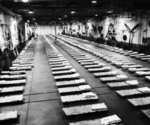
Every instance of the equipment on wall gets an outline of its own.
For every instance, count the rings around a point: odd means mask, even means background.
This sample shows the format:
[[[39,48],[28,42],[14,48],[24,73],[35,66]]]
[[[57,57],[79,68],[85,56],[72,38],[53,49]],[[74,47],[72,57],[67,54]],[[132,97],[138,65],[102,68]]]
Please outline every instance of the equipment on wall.
[[[148,22],[148,26],[150,27],[150,19]]]
[[[142,45],[149,46],[150,44],[150,37],[147,37],[147,34],[148,30],[146,29],[144,30],[143,31],[143,36],[142,41]]]
[[[97,25],[94,26],[94,24],[92,24],[93,30],[95,33],[97,29]]]
[[[80,25],[78,25],[78,30],[80,30]]]
[[[98,26],[99,35],[100,33],[101,35],[102,29],[103,31],[103,26]]]
[[[123,35],[123,40],[126,41],[127,39],[127,35]]]
[[[129,33],[129,44],[132,44],[134,36],[134,34],[135,34],[137,30],[136,30],[139,26],[140,24],[139,23],[135,25],[131,30],[128,25],[126,23],[124,24],[127,29]]]
[[[117,35],[115,29],[114,28],[114,24],[110,23],[109,28],[108,26],[108,31],[106,35],[106,39],[107,37],[109,41],[111,38],[116,36]]]
[[[149,44],[150,46],[150,38],[148,36],[149,28],[147,27],[150,27],[150,23],[149,16],[147,14],[146,25],[146,29],[143,30],[143,32],[142,45],[148,46]]]
[[[72,27],[70,26],[69,30],[72,31]]]
[[[101,38],[103,38],[102,29],[103,31],[103,26],[98,26],[98,31],[100,35]]]
[[[89,26],[87,25],[85,25],[85,30],[88,30],[89,28]]]
[[[85,34],[87,37],[89,26],[88,25],[85,25]]]

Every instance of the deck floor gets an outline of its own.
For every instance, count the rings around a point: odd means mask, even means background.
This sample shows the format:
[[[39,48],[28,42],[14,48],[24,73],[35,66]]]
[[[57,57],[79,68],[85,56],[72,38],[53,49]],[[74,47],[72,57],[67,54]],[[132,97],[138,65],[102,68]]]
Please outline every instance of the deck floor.
[[[25,85],[24,98],[25,99],[23,104],[19,104],[3,106],[0,107],[0,111],[5,111],[14,110],[18,109],[19,111],[20,117],[18,122],[18,125],[69,125],[69,123],[70,119],[67,118],[62,110],[64,106],[61,102],[59,93],[57,88],[51,71],[49,66],[48,61],[43,44],[44,38],[45,37],[39,37],[37,41],[34,41],[36,45],[36,48],[34,60],[34,67],[32,71],[28,71],[27,73],[28,77],[26,87]],[[93,74],[88,72],[87,70],[76,61],[64,50],[59,46],[55,44],[56,47],[64,56],[77,71],[87,82],[92,88],[93,92],[94,90],[98,96],[100,101],[105,102],[108,107],[109,111],[106,115],[116,114],[122,118],[124,125],[147,125],[149,124],[149,120],[141,113],[139,109],[134,108],[127,100],[128,99],[123,99],[117,95],[115,91],[110,89],[106,84],[100,82],[99,78],[95,78]],[[125,74],[130,78],[128,79],[137,79],[144,83],[142,84],[150,87],[150,84],[142,79],[130,74],[126,71],[124,71],[113,66],[109,63],[108,63],[98,58],[96,58],[102,62],[104,62],[112,67],[113,69]],[[126,59],[142,63],[142,62],[137,61],[128,57],[123,57]],[[143,65],[149,66],[147,63],[143,62]],[[95,118],[99,118],[103,116],[101,116],[95,116]],[[116,56],[116,53],[114,53],[114,56]],[[81,118],[77,118],[76,120],[80,119]],[[47,38],[50,40],[49,36]],[[99,49],[101,48],[97,48],[95,49]]]

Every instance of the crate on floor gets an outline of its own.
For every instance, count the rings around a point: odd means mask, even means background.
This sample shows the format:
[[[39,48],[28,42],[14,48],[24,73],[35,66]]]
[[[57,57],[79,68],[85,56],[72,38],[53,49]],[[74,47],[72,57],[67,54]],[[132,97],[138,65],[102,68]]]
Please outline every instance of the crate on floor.
[[[146,76],[150,75],[150,71],[139,71],[134,73],[136,73],[136,75],[141,76]]]
[[[93,73],[95,77],[99,77],[108,76],[114,76],[118,74],[118,72],[116,71],[110,71],[108,72],[103,72],[97,73]]]
[[[22,102],[23,100],[23,95],[14,95],[12,96],[6,96],[0,97],[0,104],[13,103],[18,102]]]
[[[150,105],[150,97],[142,97],[144,98],[140,97],[142,98],[136,98],[128,99],[128,100],[132,105],[136,107],[141,106],[145,106]]]
[[[86,83],[85,79],[78,79],[76,80],[64,81],[56,82],[56,86],[59,87],[72,86],[78,85],[77,86],[79,85],[86,84]]]
[[[66,115],[67,116],[82,115],[83,114],[96,113],[101,112],[108,111],[108,109],[105,103],[95,103],[97,104],[88,105],[84,105],[71,107],[63,108],[63,110]]]
[[[90,65],[84,66],[84,67],[88,69],[93,68],[102,68],[102,67],[107,65],[103,63],[99,63],[97,64]]]
[[[81,101],[87,101],[90,100],[88,101],[93,100],[97,100],[98,98],[98,97],[95,93],[91,92],[85,92],[85,93],[73,95],[65,96],[61,96],[61,99],[62,103],[72,102]]]
[[[0,80],[0,86],[8,86],[19,85],[26,84],[26,79],[23,79],[19,80],[8,80],[10,81],[6,80]]]
[[[88,85],[78,85],[80,86],[73,87],[59,88],[58,89],[59,93],[61,94],[66,93],[79,92],[87,91],[91,90],[91,87]]]
[[[8,80],[11,79],[9,80],[16,79],[26,79],[28,77],[24,74],[19,74],[15,75],[0,75],[0,80]]]
[[[19,86],[15,87],[6,87],[0,88],[0,93],[3,94],[17,92],[23,92],[24,91],[24,87],[22,86]]]
[[[68,75],[66,75],[54,76],[55,81],[56,80],[60,80],[71,79],[75,79],[80,77],[80,74],[76,73]]]
[[[103,77],[99,79],[103,82],[117,81],[123,81],[128,79],[129,78],[125,75],[116,75],[118,76],[110,77]]]
[[[111,69],[111,67],[110,67],[104,66],[106,67],[98,68],[93,68],[87,70],[90,72],[97,72],[110,71]]]
[[[123,125],[123,123],[120,123],[123,121],[116,115],[110,115],[112,116],[107,116],[103,118],[97,119],[92,120],[80,121],[73,123],[68,124],[70,125]]]
[[[64,67],[52,68],[50,69],[53,71],[58,71],[63,70],[67,70],[72,68],[72,66],[66,66]]]
[[[112,88],[123,87],[129,87],[132,86],[130,87],[134,86],[138,86],[139,84],[140,83],[136,80],[127,80],[129,81],[119,82],[113,82],[107,83],[108,86]]]
[[[32,70],[32,67],[30,66],[26,66],[28,67],[10,67],[9,69],[13,71],[16,70]]]
[[[2,71],[1,74],[4,75],[11,75],[22,74],[26,74],[26,71],[22,70],[24,71]]]
[[[134,73],[132,72],[145,71],[150,71],[150,68],[129,68],[128,71]]]
[[[0,112],[0,122],[9,120],[13,120],[18,118],[18,111],[16,110],[14,111],[6,111]]]
[[[77,71],[73,68],[68,70],[62,71],[58,71],[52,72],[53,75],[57,75],[66,74],[71,74],[76,72]]]
[[[124,90],[120,90],[116,91],[119,95],[123,97],[127,96],[138,95],[150,94],[150,88],[146,87],[142,87],[140,88],[132,89]]]

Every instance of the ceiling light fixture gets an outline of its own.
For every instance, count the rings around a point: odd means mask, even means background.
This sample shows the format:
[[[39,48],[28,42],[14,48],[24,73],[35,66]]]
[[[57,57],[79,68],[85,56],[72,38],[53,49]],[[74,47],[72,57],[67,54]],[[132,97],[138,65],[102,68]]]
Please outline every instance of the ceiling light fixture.
[[[71,14],[77,13],[75,11],[71,11]]]
[[[33,20],[36,20],[34,17]]]
[[[27,13],[31,14],[35,13],[31,10]]]
[[[112,13],[114,11],[107,11],[107,13]]]
[[[57,18],[60,20],[61,20],[61,18]]]
[[[96,18],[98,15],[99,14],[95,14]]]
[[[96,4],[98,2],[95,0],[90,1],[94,4]]]
[[[27,2],[30,0],[22,0],[22,2],[26,3]]]

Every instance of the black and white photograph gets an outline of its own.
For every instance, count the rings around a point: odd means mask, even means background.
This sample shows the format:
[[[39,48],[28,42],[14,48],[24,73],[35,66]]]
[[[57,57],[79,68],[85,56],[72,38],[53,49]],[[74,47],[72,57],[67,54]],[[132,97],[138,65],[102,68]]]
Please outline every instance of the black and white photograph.
[[[0,0],[0,125],[150,125],[150,0]]]

